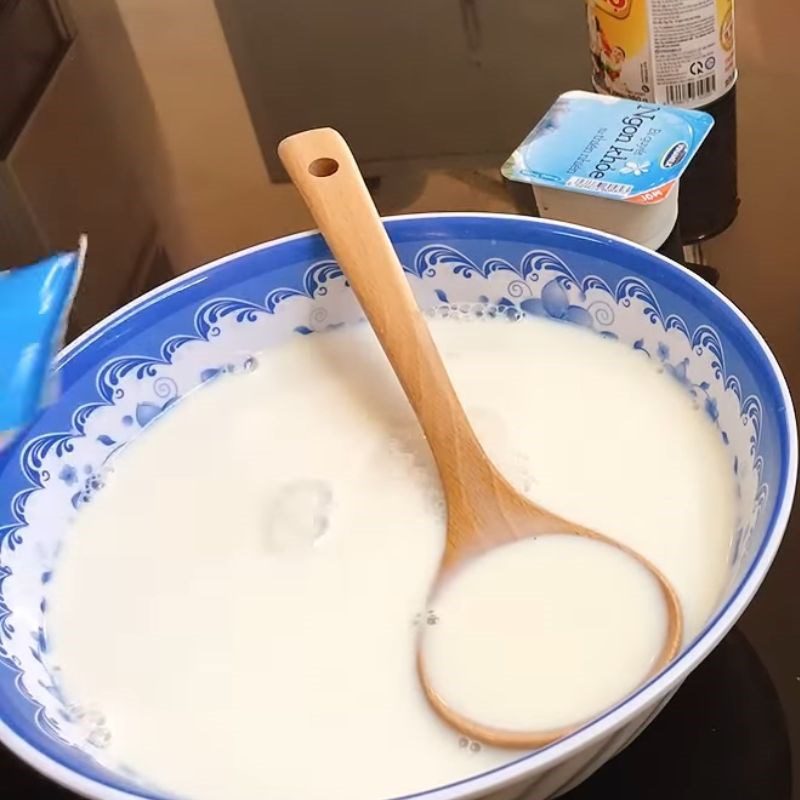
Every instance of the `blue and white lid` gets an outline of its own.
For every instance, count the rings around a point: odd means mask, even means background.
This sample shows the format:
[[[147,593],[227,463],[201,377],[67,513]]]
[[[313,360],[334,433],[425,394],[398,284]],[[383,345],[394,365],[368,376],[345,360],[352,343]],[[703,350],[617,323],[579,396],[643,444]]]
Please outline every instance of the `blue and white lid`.
[[[640,102],[581,91],[570,91],[561,95],[543,118],[516,149],[502,167],[502,174],[511,180],[641,205],[657,204],[668,196],[714,124],[713,118],[705,112]]]

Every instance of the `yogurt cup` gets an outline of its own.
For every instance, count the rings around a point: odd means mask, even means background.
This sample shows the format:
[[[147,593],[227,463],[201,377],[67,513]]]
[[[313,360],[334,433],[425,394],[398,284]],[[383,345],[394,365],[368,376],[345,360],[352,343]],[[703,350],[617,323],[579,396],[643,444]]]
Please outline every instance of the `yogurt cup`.
[[[580,91],[571,91],[561,95],[543,118],[516,149],[502,167],[502,173],[509,180],[531,184],[541,217],[588,226],[623,237],[655,250],[661,247],[675,227],[678,215],[679,180],[713,125],[713,118],[704,112],[639,102]]]

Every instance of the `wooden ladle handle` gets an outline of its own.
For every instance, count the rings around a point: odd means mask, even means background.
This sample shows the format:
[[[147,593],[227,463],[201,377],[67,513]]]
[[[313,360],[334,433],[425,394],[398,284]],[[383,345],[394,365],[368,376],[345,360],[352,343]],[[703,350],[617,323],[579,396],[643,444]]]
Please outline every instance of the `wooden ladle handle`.
[[[283,140],[278,147],[279,156],[341,267],[372,326],[418,418],[433,453],[446,493],[449,480],[466,470],[470,473],[488,463],[474,435],[398,259],[349,147],[340,134],[332,129],[324,128],[299,133]]]

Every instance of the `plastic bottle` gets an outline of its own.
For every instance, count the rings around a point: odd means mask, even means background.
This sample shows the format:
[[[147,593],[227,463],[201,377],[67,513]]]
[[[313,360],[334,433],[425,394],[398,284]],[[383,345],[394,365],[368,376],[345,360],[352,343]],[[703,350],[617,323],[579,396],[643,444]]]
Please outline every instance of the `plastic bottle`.
[[[736,68],[733,0],[586,0],[594,89],[599,92],[653,103],[674,105],[706,111],[714,117],[715,124],[706,143],[682,178],[680,201],[680,228],[684,243],[695,243],[724,231],[735,219],[738,206],[736,128]]]

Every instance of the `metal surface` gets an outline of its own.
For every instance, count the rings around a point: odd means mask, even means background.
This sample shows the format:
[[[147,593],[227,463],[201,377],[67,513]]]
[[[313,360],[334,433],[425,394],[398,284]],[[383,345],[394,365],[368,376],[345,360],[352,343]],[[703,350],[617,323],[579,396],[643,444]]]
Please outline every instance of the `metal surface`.
[[[566,82],[572,88],[590,87],[589,59],[582,2],[553,2],[549,0],[496,0],[492,2],[409,0],[400,4],[353,0],[331,3],[298,3],[293,0],[216,0],[267,168],[273,179],[285,180],[285,174],[274,153],[280,139],[302,129],[331,125],[345,134],[366,174],[377,175],[407,167],[409,160],[421,165],[495,165],[508,154],[508,145],[524,136],[531,120],[541,116]]]

